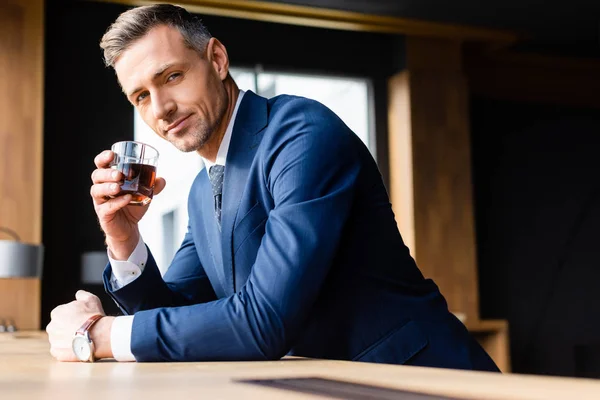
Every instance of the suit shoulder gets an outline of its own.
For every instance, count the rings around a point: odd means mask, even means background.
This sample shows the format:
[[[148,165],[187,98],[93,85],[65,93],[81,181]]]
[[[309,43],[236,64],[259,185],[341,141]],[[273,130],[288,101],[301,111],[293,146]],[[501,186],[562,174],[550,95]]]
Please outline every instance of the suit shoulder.
[[[323,104],[315,100],[299,96],[289,95],[281,95],[269,99],[269,120],[278,119],[282,118],[286,120],[294,116],[299,116],[305,119],[317,120],[326,119],[332,119],[339,120],[336,114]]]
[[[269,109],[268,126],[265,132],[262,149],[266,152],[277,154],[287,148],[294,141],[303,143],[301,148],[306,151],[312,148],[318,147],[326,154],[334,154],[344,149],[353,155],[357,137],[334,112],[318,101],[298,96],[286,95],[280,95],[269,100]]]

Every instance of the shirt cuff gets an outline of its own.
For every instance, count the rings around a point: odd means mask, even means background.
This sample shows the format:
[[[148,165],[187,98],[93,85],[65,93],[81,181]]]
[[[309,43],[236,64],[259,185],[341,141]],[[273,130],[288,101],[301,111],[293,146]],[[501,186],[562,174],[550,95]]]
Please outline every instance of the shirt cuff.
[[[131,351],[131,335],[134,316],[119,316],[114,319],[111,329],[111,349],[115,360],[124,362],[129,361],[137,361]]]
[[[135,249],[126,261],[113,260],[110,249],[106,249],[110,263],[112,272],[110,281],[112,286],[113,292],[127,285],[139,277],[143,271],[147,261],[148,256],[148,252],[141,235],[139,241]]]

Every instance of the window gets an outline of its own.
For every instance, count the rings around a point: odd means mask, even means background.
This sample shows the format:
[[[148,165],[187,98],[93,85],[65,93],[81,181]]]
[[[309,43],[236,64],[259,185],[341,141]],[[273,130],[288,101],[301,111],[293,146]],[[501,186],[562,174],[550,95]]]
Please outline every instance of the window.
[[[271,72],[259,72],[250,69],[230,68],[230,73],[240,88],[244,90],[250,90],[264,97],[270,98],[282,94],[292,94],[317,100],[329,108],[340,117],[351,130],[358,135],[375,156],[374,130],[372,126],[372,113],[371,88],[370,81],[365,79],[291,73]]]
[[[201,159],[196,153],[182,153],[157,135],[144,123],[136,110],[134,124],[134,139],[153,145],[159,152],[158,175],[166,179],[167,185],[164,191],[155,197],[147,213],[140,222],[140,230],[145,241],[151,249],[162,273],[166,271],[186,232],[188,215],[187,210],[187,197],[195,176],[203,167]],[[293,73],[265,72],[258,69],[230,68],[231,75],[241,89],[251,91],[268,98],[282,94],[298,95],[319,101],[338,115],[352,131],[356,133],[375,156],[375,151],[371,88],[370,81],[366,79],[337,77]]]

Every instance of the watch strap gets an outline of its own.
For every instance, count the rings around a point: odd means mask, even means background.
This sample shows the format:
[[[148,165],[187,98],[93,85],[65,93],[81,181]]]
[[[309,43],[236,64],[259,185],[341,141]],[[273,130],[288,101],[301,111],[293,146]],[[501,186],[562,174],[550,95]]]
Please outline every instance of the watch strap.
[[[76,334],[84,335],[97,321],[103,317],[103,315],[98,315],[91,316],[76,332]]]

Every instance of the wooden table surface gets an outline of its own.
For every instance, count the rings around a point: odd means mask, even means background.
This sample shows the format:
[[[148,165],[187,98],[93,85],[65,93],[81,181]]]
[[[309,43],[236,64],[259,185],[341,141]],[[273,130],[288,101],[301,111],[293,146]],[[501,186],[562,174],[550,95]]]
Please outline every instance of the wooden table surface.
[[[562,378],[460,371],[454,370],[293,358],[270,362],[147,363],[119,363],[109,360],[93,363],[63,363],[55,361],[48,353],[49,346],[44,332],[0,333],[0,399],[32,399],[43,398],[88,400],[93,399],[156,399],[167,400],[183,398],[222,399],[313,399],[330,397],[236,382],[240,379],[259,379],[315,377],[463,399],[555,399],[600,400],[600,381],[584,379]],[[407,398],[400,395],[389,397],[385,398]]]

